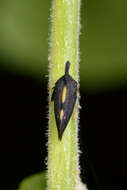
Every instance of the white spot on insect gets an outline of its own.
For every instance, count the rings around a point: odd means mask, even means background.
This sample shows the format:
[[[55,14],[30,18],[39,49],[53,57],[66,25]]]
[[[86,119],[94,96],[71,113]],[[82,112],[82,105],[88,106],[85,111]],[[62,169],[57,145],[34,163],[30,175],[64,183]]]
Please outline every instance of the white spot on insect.
[[[62,120],[64,115],[64,111],[65,110],[61,109],[60,114],[60,119]]]

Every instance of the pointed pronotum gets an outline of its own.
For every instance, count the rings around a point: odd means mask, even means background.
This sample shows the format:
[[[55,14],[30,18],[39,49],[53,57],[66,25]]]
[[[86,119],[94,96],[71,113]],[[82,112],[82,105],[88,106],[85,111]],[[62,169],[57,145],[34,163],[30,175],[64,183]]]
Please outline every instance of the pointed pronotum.
[[[58,131],[58,136],[60,141],[62,138],[62,136],[64,131],[67,126],[73,111],[74,107],[77,97],[77,82],[69,75],[69,71],[70,63],[69,61],[66,62],[65,71],[65,75],[62,76],[55,84],[54,90],[52,95],[52,99],[54,102],[54,109],[56,122]]]

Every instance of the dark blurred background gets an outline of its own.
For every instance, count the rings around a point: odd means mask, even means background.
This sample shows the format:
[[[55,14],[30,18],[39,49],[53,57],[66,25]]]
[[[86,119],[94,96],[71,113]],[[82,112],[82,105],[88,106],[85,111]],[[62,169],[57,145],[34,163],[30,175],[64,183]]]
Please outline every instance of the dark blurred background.
[[[127,189],[126,183],[127,179],[126,129],[127,125],[126,113],[127,103],[127,30],[126,21],[127,17],[126,8],[127,4],[126,1],[112,0],[103,0],[91,1],[82,0],[81,13],[81,22],[82,26],[80,40],[81,59],[80,64],[80,82],[81,104],[82,108],[80,113],[81,119],[79,128],[80,144],[82,152],[81,157],[82,177],[83,181],[87,183],[90,190],[116,190]],[[46,169],[45,163],[45,159],[47,155],[46,146],[46,137],[45,133],[47,129],[47,84],[48,80],[46,76],[48,73],[48,45],[50,9],[51,1],[37,0],[0,0],[0,96],[0,172],[1,176],[0,181],[0,190],[14,190],[22,179],[27,176]]]

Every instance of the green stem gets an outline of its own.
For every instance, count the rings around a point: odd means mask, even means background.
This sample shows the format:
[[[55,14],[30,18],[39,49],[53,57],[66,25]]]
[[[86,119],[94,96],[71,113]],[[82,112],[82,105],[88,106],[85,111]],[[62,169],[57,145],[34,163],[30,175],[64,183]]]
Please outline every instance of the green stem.
[[[67,60],[71,62],[69,73],[79,84],[79,73],[78,75],[79,67],[78,54],[79,32],[80,25],[79,22],[79,18],[80,0],[54,0],[52,8],[52,23],[50,45],[50,49],[49,62],[50,60],[49,69],[49,89],[53,89],[51,88],[54,87],[56,81],[64,74],[65,70],[65,64]],[[50,90],[49,95],[49,120],[48,143],[48,179],[47,190],[72,190],[76,189],[76,185],[80,182],[79,173],[80,175],[78,156],[78,136],[77,138],[78,130],[78,110],[79,109],[75,108],[73,114],[67,127],[64,133],[61,141],[58,140],[58,135],[54,113],[54,105],[51,101],[52,90]],[[79,103],[77,99],[77,108]]]

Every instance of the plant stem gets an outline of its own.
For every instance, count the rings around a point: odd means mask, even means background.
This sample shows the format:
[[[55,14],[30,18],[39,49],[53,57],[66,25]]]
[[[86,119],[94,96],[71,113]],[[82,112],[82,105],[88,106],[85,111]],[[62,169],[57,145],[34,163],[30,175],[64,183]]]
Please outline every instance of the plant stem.
[[[80,0],[54,0],[53,3],[51,12],[52,22],[50,42],[50,49],[49,62],[50,60],[49,69],[49,89],[53,89],[51,88],[54,87],[55,83],[60,77],[64,75],[65,69],[65,65],[66,61],[70,61],[71,65],[70,68],[69,73],[79,84],[79,73],[78,75],[79,69],[78,51],[79,37],[79,29],[80,27],[79,20]],[[61,141],[58,140],[58,135],[54,113],[54,105],[51,101],[52,90],[50,90],[49,95],[49,119],[48,142],[48,179],[47,190],[75,190],[76,184],[80,182],[79,173],[80,175],[78,156],[78,136],[77,138],[78,130],[78,109],[74,107],[74,112],[64,133]],[[79,103],[77,99],[77,108]]]

